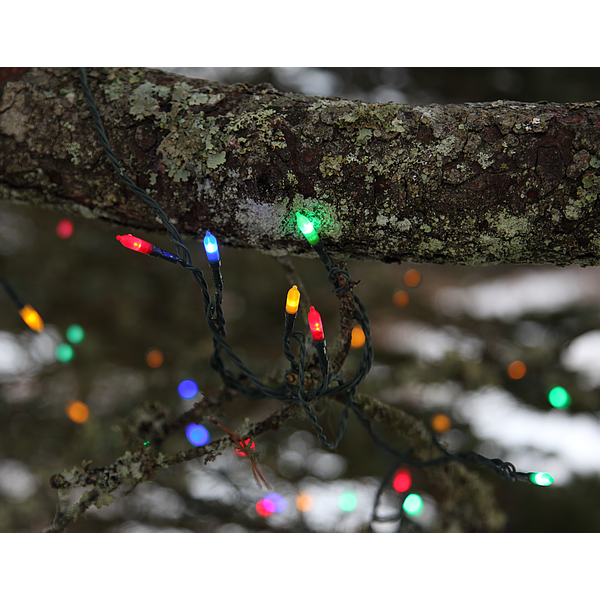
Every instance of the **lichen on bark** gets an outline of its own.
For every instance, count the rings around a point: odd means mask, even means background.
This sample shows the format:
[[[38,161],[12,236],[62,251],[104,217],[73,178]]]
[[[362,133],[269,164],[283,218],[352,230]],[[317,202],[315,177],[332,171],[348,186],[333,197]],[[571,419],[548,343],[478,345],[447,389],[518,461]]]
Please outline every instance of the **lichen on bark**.
[[[255,248],[275,254],[310,252],[294,225],[293,214],[298,210],[314,214],[329,250],[340,258],[468,264],[509,262],[599,265],[597,217],[600,188],[600,106],[596,103],[577,104],[525,103],[506,101],[479,104],[414,106],[365,103],[280,92],[268,85],[224,85],[151,70],[133,69],[91,69],[87,75],[109,139],[127,174],[156,198],[183,235],[199,238],[209,228],[226,245]],[[146,230],[160,230],[160,225],[143,202],[120,184],[100,145],[75,69],[32,69],[0,90],[0,199],[38,204]]]

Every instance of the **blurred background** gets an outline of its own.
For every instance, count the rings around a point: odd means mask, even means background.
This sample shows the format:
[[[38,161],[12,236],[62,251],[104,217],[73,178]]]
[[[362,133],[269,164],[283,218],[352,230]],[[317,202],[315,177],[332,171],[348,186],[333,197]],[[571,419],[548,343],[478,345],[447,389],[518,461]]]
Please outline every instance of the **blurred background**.
[[[505,482],[476,467],[478,474],[493,485],[509,532],[600,532],[600,400],[600,274],[596,268],[508,265],[477,267],[410,264],[392,265],[353,261],[347,266],[354,280],[362,280],[356,292],[370,312],[376,365],[360,389],[423,419],[453,451],[473,450],[514,463],[518,471],[549,471],[556,481],[548,488]],[[207,366],[212,347],[204,320],[200,289],[183,269],[124,250],[114,237],[127,232],[105,223],[0,202],[0,275],[45,319],[44,333],[30,331],[0,289],[0,532],[38,532],[50,524],[58,497],[48,484],[49,476],[91,459],[93,467],[111,463],[128,449],[118,426],[137,408],[149,402],[161,403],[177,416],[221,382]],[[388,523],[371,523],[372,507],[381,479],[393,465],[352,416],[337,453],[324,451],[305,420],[257,438],[261,471],[277,495],[269,497],[254,484],[248,461],[230,449],[208,466],[198,460],[160,472],[157,478],[125,495],[121,489],[110,507],[93,508],[67,530],[73,532],[438,531],[437,502],[418,468],[400,475],[382,496],[379,514],[393,514],[411,493],[423,500],[409,518]],[[483,69],[389,68],[167,68],[188,76],[227,82],[270,82],[278,89],[376,102],[453,103],[498,100],[578,102],[600,99],[600,69],[495,68]],[[229,343],[258,375],[285,367],[280,345],[287,280],[279,263],[259,252],[221,249]],[[330,345],[338,326],[337,303],[318,260],[292,259],[323,319]],[[226,405],[223,424],[235,430],[246,417],[257,421],[279,407],[275,401],[236,401]],[[192,447],[184,432],[167,440],[162,451],[173,452]],[[199,394],[186,400],[177,392],[181,380],[196,380]],[[329,436],[337,429],[340,411],[334,409],[320,417]],[[357,334],[348,367],[358,364],[361,341]],[[144,235],[147,239],[171,251],[166,235]],[[191,242],[195,264],[205,265],[203,248]],[[221,436],[218,428],[207,426],[213,440]],[[85,490],[80,489],[71,495],[75,502]]]

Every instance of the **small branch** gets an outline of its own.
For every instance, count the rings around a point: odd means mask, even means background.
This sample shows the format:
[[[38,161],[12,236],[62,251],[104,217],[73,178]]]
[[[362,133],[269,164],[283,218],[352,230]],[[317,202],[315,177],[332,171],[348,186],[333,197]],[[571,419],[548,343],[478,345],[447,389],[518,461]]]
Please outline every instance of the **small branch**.
[[[153,454],[152,445],[133,452],[127,451],[111,465],[95,468],[89,468],[89,462],[79,467],[53,475],[50,479],[50,486],[59,491],[59,501],[55,518],[45,532],[62,532],[69,523],[75,521],[93,504],[99,508],[103,505],[108,505],[114,498],[109,495],[125,483],[136,485],[154,479],[158,471],[176,464],[190,461],[205,456],[205,462],[215,460],[224,449],[238,447],[237,442],[228,436],[207,445],[169,455]],[[289,419],[301,417],[301,412],[296,404],[286,404],[282,409],[275,412],[266,419],[249,426],[249,435],[256,437],[267,431],[275,431]],[[68,491],[74,487],[93,487],[84,494],[80,501],[68,508]]]

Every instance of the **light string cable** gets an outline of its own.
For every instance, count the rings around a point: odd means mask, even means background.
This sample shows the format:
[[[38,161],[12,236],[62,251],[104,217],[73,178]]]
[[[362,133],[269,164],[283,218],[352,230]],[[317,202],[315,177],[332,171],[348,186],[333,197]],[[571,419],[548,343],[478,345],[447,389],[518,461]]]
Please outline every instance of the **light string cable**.
[[[245,365],[233,351],[225,339],[225,320],[221,306],[222,300],[222,292],[219,288],[211,300],[206,280],[201,269],[194,266],[191,255],[181,236],[158,203],[144,190],[137,185],[126,175],[109,142],[94,99],[88,84],[85,69],[80,67],[80,81],[101,143],[114,169],[122,182],[152,208],[167,231],[167,235],[177,248],[178,263],[191,272],[195,280],[201,287],[207,323],[213,335],[213,344],[215,349],[210,359],[211,366],[217,370],[226,384],[252,399],[271,397],[284,401],[289,401],[287,386],[283,385],[274,388],[264,385]],[[231,360],[250,381],[254,387],[243,384],[233,373],[225,368],[221,355],[223,349]]]
[[[432,441],[442,454],[439,458],[422,461],[408,457],[412,452],[412,448],[401,452],[388,444],[373,431],[373,423],[361,412],[355,397],[357,385],[368,375],[373,363],[373,352],[369,317],[365,307],[352,290],[356,283],[352,281],[347,271],[334,265],[315,231],[310,230],[306,236],[324,264],[328,273],[328,279],[334,284],[333,293],[338,294],[351,291],[355,305],[354,318],[361,326],[365,335],[365,344],[359,365],[353,379],[344,383],[337,377],[338,387],[319,389],[320,395],[346,393],[347,399],[338,432],[332,444],[327,442],[308,402],[311,398],[306,398],[302,391],[301,384],[298,396],[323,446],[329,449],[334,449],[341,439],[350,407],[375,443],[381,447],[389,454],[396,458],[397,463],[419,468],[456,462],[476,466],[484,466],[497,476],[507,481],[514,482],[518,481],[536,485],[547,486],[553,482],[553,478],[547,473],[531,473],[518,472],[512,463],[497,459],[490,459],[472,451],[455,454],[450,453],[440,442],[436,434],[432,432]],[[390,478],[384,478],[375,501],[374,515],[383,489],[389,482]],[[337,286],[340,275],[346,280],[345,285]],[[301,354],[300,366],[303,367],[304,358]],[[299,225],[303,232],[302,220],[298,218]],[[303,384],[303,378],[299,377],[299,383]]]
[[[284,334],[284,353],[290,362],[291,368],[287,376],[297,374],[298,385],[296,391],[296,395],[312,425],[322,446],[330,451],[336,449],[343,437],[346,427],[350,408],[356,411],[354,395],[357,387],[369,373],[373,363],[373,350],[371,340],[370,321],[365,307],[352,290],[356,283],[351,278],[347,270],[335,265],[324,247],[312,225],[304,215],[296,213],[300,229],[319,256],[327,271],[328,280],[334,285],[332,292],[338,296],[350,292],[355,306],[353,316],[362,328],[365,335],[365,342],[360,362],[352,379],[345,381],[337,374],[331,374],[328,370],[328,362],[324,354],[324,336],[317,327],[318,337],[313,336],[313,342],[319,356],[323,378],[318,387],[308,394],[305,388],[305,373],[306,355],[305,336],[297,331],[289,336],[300,344],[299,362],[295,361],[289,347],[289,339]],[[315,398],[336,393],[344,393],[347,398],[337,431],[332,442],[328,441],[310,405]],[[332,382],[338,383],[336,387],[329,387]],[[345,284],[339,286],[338,282],[344,280]],[[312,313],[315,307],[311,307]]]
[[[225,339],[225,320],[222,309],[222,290],[216,282],[217,291],[211,300],[206,281],[201,270],[193,265],[192,258],[178,231],[158,204],[147,192],[138,186],[126,175],[110,145],[94,100],[88,85],[85,70],[80,68],[80,80],[102,145],[112,165],[122,182],[152,208],[166,229],[169,238],[177,247],[177,262],[190,272],[201,287],[207,323],[213,335],[214,351],[210,358],[211,365],[220,375],[226,385],[252,399],[271,397],[284,402],[299,400],[313,426],[322,445],[329,450],[335,449],[343,437],[350,407],[374,441],[403,464],[419,467],[438,465],[453,461],[474,465],[483,465],[502,478],[511,481],[520,481],[549,486],[553,479],[546,473],[518,473],[513,465],[498,459],[489,459],[474,452],[451,454],[442,446],[434,435],[433,440],[444,456],[426,461],[419,461],[407,457],[411,450],[400,452],[388,445],[373,431],[372,424],[360,410],[355,398],[356,388],[368,374],[373,364],[373,352],[369,318],[365,307],[352,290],[355,285],[347,271],[334,265],[311,224],[308,232],[301,223],[302,214],[298,218],[301,230],[320,257],[328,272],[328,279],[334,286],[332,292],[338,295],[350,291],[355,305],[353,316],[362,328],[365,335],[365,343],[360,362],[353,378],[347,381],[323,368],[323,351],[319,356],[321,362],[323,378],[320,384],[309,393],[305,388],[306,348],[305,336],[300,332],[294,332],[284,338],[284,354],[290,363],[289,375],[297,374],[297,388],[286,376],[286,383],[277,387],[265,386],[244,364],[233,351]],[[332,443],[328,442],[310,404],[316,397],[344,393],[347,397],[339,428]],[[220,351],[225,352],[240,371],[251,383],[253,387],[244,384],[230,371],[225,368]],[[299,345],[300,356],[297,362],[289,346],[289,339],[294,339]],[[338,286],[340,276],[346,281],[345,285]],[[329,387],[332,382],[337,383],[337,387]]]

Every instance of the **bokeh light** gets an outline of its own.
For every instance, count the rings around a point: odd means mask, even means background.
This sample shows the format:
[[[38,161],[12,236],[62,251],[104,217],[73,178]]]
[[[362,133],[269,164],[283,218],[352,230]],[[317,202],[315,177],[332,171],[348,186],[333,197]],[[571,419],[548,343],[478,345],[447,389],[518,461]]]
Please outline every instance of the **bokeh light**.
[[[77,344],[83,341],[85,337],[85,333],[83,329],[80,325],[76,324],[72,324],[67,328],[66,332],[66,336],[67,340],[73,344]]]
[[[355,326],[352,331],[351,344],[352,348],[360,348],[364,346],[366,338],[361,326]]]
[[[404,275],[404,281],[407,286],[412,288],[417,287],[421,283],[422,279],[421,273],[415,269],[409,269]]]
[[[80,401],[76,400],[72,400],[66,405],[65,409],[68,416],[72,421],[79,424],[84,423],[88,419],[90,412],[88,406],[84,403]]]
[[[259,515],[263,517],[267,517],[271,515],[273,513],[270,511],[265,507],[263,499],[260,499],[256,504],[256,510]]]
[[[181,397],[188,400],[195,398],[198,393],[199,389],[197,383],[192,380],[187,379],[180,382],[178,386],[178,392]]]
[[[396,471],[394,476],[393,483],[393,487],[397,492],[402,493],[407,491],[410,487],[412,482],[412,478],[409,469],[405,468],[401,468]]]
[[[61,343],[56,346],[55,351],[55,358],[60,362],[68,362],[72,360],[74,356],[74,350],[69,344],[65,343]]]
[[[296,499],[296,507],[302,512],[310,511],[314,504],[313,498],[307,494],[299,494]]]
[[[562,387],[555,387],[549,392],[548,399],[551,405],[556,408],[561,409],[567,409],[571,402],[570,394]]]
[[[244,440],[244,443],[245,447],[249,447],[251,451],[255,449],[255,445],[254,441],[248,438],[248,439]],[[234,451],[238,454],[242,456],[246,456],[246,454],[242,449],[234,448]]]
[[[545,472],[537,472],[535,473],[531,473],[529,477],[531,481],[535,484],[539,486],[545,486],[543,487],[550,486],[554,482],[554,478],[549,474]]]
[[[147,365],[152,368],[158,368],[163,364],[164,360],[164,356],[161,351],[156,349],[152,349],[147,352],[145,357]]]
[[[71,221],[66,219],[60,221],[57,225],[56,229],[56,233],[59,238],[66,239],[72,235],[73,231],[73,225]]]
[[[276,493],[269,493],[263,500],[263,507],[267,510],[272,513],[277,513],[281,512],[286,508],[287,502],[282,496]]]
[[[393,298],[393,302],[395,306],[399,308],[403,308],[407,306],[409,302],[409,294],[403,290],[399,290],[394,293]]]
[[[204,426],[200,424],[190,423],[186,428],[186,436],[190,443],[196,446],[203,446],[207,444],[210,439],[210,435],[208,431]]]
[[[526,373],[526,365],[520,360],[513,361],[508,367],[507,372],[509,377],[516,380],[521,379]]]
[[[452,424],[450,418],[446,415],[442,413],[437,413],[439,414],[434,415],[431,421],[431,425],[434,431],[438,433],[445,433],[450,430]]]
[[[423,501],[421,497],[417,494],[409,494],[405,499],[403,505],[403,510],[408,514],[412,516],[417,516],[421,514],[423,510]]]
[[[352,492],[347,492],[342,494],[338,500],[338,506],[342,511],[349,512],[355,509],[358,503],[357,496]]]

